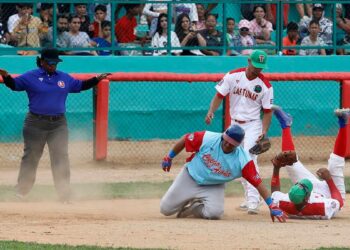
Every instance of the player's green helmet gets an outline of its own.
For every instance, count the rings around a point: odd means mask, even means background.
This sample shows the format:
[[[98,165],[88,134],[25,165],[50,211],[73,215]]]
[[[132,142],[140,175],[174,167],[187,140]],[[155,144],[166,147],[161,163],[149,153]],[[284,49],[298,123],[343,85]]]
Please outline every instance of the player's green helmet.
[[[300,204],[306,199],[304,198],[310,195],[313,188],[313,185],[311,181],[307,179],[302,179],[294,185],[291,188],[288,194],[289,195],[289,199],[295,204]]]
[[[253,50],[249,57],[253,66],[256,68],[266,69],[267,67],[267,55],[265,51],[261,50]]]

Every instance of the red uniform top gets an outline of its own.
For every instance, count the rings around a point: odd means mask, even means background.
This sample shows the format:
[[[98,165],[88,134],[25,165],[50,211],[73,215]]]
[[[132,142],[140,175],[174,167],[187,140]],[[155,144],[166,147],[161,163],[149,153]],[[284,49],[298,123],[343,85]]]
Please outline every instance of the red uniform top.
[[[135,17],[133,17],[130,19],[126,16],[124,16],[120,19],[119,19],[115,26],[115,32],[119,43],[131,43],[135,41],[136,39],[136,31],[135,29],[137,25],[137,21]]]

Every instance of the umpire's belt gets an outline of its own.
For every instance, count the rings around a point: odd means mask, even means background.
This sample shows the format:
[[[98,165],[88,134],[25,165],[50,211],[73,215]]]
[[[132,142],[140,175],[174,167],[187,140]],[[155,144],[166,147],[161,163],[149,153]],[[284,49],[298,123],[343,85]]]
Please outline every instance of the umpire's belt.
[[[252,121],[254,120],[250,120],[244,121],[234,119],[235,122],[239,124],[244,124]]]
[[[36,114],[32,112],[30,112],[30,114],[38,118],[45,120],[52,121],[56,121],[61,119],[64,118],[64,114],[60,115],[46,115]]]

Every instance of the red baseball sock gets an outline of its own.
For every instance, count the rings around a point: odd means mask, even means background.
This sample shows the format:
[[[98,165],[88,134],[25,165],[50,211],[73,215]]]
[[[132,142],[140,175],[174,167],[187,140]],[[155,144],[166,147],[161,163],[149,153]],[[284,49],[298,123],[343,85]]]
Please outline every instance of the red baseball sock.
[[[282,151],[286,151],[293,150],[294,152],[295,148],[291,132],[291,128],[289,127],[285,127],[287,128],[282,129]]]
[[[346,149],[345,144],[346,146],[346,127],[340,127],[338,133],[335,143],[333,151],[333,153],[341,157],[345,157]]]

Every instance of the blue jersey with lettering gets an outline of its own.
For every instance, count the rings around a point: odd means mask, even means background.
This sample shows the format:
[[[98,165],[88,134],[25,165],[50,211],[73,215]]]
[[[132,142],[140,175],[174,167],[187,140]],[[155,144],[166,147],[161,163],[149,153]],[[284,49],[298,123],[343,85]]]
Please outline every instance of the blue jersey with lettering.
[[[221,146],[222,137],[222,133],[216,133],[208,131],[205,131],[199,150],[194,154],[192,159],[186,165],[191,176],[200,185],[211,185],[224,183],[240,177],[242,176],[242,169],[252,161],[248,153],[239,145],[232,153],[224,153]],[[196,135],[191,134],[187,136],[186,140],[191,140]]]
[[[74,79],[70,75],[60,71],[56,71],[53,75],[49,75],[41,68],[29,71],[15,78],[14,77],[15,85],[15,91],[26,91],[29,101],[29,110],[34,113],[44,115],[58,115],[66,113],[66,101],[68,93],[77,93],[81,91],[82,81]]]

